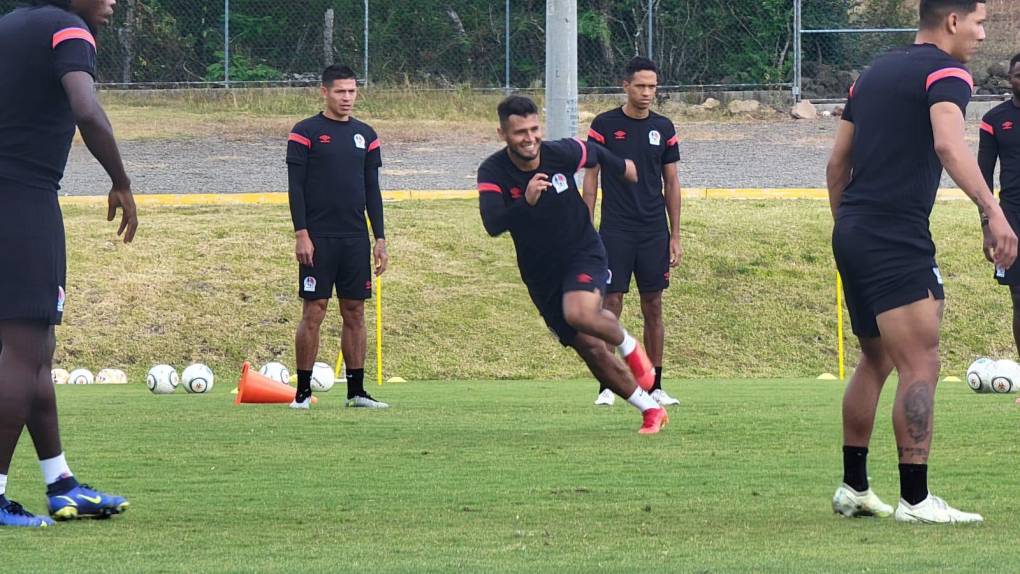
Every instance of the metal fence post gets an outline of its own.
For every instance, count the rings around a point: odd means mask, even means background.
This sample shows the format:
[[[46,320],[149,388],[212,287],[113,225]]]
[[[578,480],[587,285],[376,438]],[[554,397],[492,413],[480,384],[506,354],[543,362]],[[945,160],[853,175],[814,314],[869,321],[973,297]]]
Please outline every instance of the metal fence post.
[[[511,17],[510,8],[511,10],[510,0],[506,0],[505,3],[505,76],[505,91],[506,95],[509,95],[511,91],[510,80],[510,31]]]
[[[224,80],[225,86],[229,88],[230,78],[230,52],[229,48],[230,44],[230,36],[229,23],[230,11],[229,0],[224,0]]]
[[[653,54],[653,42],[654,22],[653,18],[654,0],[648,0],[648,10],[647,33],[647,58],[654,59]]]
[[[369,0],[364,0],[364,57],[363,72],[365,85],[368,85],[369,81]]]
[[[794,103],[798,103],[801,99],[802,93],[802,0],[794,0],[794,21],[793,25],[794,43],[794,74],[792,91],[793,95]]]

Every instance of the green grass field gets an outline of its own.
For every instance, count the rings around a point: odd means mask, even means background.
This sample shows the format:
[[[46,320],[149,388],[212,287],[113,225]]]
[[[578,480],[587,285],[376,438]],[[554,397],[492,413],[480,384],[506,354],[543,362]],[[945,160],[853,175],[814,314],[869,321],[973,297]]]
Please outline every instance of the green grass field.
[[[1020,412],[1010,396],[975,395],[963,384],[943,384],[939,390],[931,487],[952,503],[985,514],[986,525],[958,527],[913,527],[876,519],[845,520],[831,515],[830,498],[840,476],[839,383],[804,380],[667,381],[666,388],[682,398],[665,433],[649,437],[636,435],[639,418],[631,407],[593,408],[594,386],[590,381],[495,382],[491,381],[408,383],[372,390],[395,406],[386,412],[344,410],[339,386],[310,413],[295,413],[283,406],[233,406],[230,379],[224,374],[211,395],[152,396],[142,387],[59,387],[65,448],[78,477],[131,498],[131,511],[112,520],[60,524],[47,531],[0,530],[4,572],[698,572],[896,572],[1016,572],[1020,567],[1014,545],[1020,517],[1013,472],[1019,449],[1013,438]],[[899,493],[887,394],[880,412],[870,465],[873,487],[891,503]],[[14,460],[9,494],[37,512],[44,508],[40,475],[27,436]]]

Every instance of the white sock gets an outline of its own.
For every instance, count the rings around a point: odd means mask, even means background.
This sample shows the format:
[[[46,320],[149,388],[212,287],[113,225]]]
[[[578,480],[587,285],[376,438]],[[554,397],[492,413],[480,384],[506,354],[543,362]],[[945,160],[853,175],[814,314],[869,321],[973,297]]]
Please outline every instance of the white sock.
[[[622,355],[620,356],[626,357],[633,352],[637,345],[637,340],[624,330],[624,339],[622,343],[618,346],[618,352]]]
[[[7,481],[8,483],[8,475],[4,474],[0,474],[0,496],[4,496],[6,491]]]
[[[627,399],[628,402],[638,408],[643,413],[648,410],[652,409],[659,408],[658,403],[645,391],[639,387],[635,391],[632,396]]]
[[[62,453],[56,457],[39,461],[45,484],[49,485],[61,479],[73,476],[73,474],[67,465],[64,453]]]

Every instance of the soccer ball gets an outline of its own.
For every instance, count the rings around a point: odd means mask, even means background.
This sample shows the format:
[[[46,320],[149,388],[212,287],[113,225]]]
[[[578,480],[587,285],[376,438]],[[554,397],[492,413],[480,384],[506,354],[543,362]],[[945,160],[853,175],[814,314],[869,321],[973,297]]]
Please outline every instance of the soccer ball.
[[[67,384],[70,376],[68,371],[64,369],[60,368],[56,368],[51,371],[51,375],[52,381],[54,385],[63,385]]]
[[[67,384],[78,385],[89,385],[94,384],[94,377],[92,372],[87,369],[77,369],[70,372],[68,377]]]
[[[290,373],[287,367],[281,363],[277,362],[270,362],[262,366],[258,373],[278,382],[285,384],[289,384],[290,377]]]
[[[125,384],[128,382],[126,374],[122,370],[116,369],[103,369],[96,375],[95,384]]]
[[[184,370],[181,377],[182,386],[189,393],[207,393],[213,388],[214,380],[214,375],[211,369],[207,366],[201,363],[197,363],[191,365]]]
[[[992,375],[990,385],[992,390],[997,393],[1011,393],[1020,390],[1020,365],[1013,361],[1009,360],[999,360],[994,362],[992,369]]]
[[[174,368],[168,365],[163,364],[152,367],[149,371],[146,380],[147,386],[152,393],[157,394],[172,394],[176,389],[180,382],[178,374]]]
[[[333,369],[327,364],[322,362],[318,362],[313,365],[311,384],[312,391],[323,392],[327,392],[331,390],[334,385],[335,381]]]
[[[991,384],[994,361],[988,358],[983,357],[974,361],[967,370],[967,382],[971,389],[978,393],[986,393],[991,392]]]

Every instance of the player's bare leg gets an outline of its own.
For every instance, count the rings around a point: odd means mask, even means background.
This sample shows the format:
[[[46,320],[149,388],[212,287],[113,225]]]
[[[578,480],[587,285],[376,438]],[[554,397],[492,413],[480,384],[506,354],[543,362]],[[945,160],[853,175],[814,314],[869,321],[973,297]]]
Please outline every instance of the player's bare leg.
[[[1013,312],[1012,327],[1015,344],[1018,351],[1018,355],[1020,355],[1020,287],[1011,285],[1010,290]]]
[[[619,319],[622,313],[623,305],[623,293],[608,293],[605,297],[603,303],[604,308],[612,313]],[[600,381],[599,393],[594,404],[604,406],[612,406],[615,402],[615,395],[613,391]],[[607,348],[611,353],[615,351],[615,347],[607,342]]]
[[[309,409],[312,394],[311,385],[312,371],[319,351],[321,327],[328,309],[328,298],[320,300],[303,300],[302,317],[296,330],[295,339],[296,368],[298,377],[298,386],[294,402],[290,406],[297,409]]]
[[[664,348],[665,329],[663,317],[662,302],[662,291],[640,293],[640,299],[643,322],[644,335],[643,339],[646,351],[655,369],[655,380],[651,391],[652,395],[661,406],[668,406],[679,404],[680,401],[668,395],[662,388],[661,383]]]
[[[654,383],[655,371],[642,346],[623,328],[618,319],[611,311],[603,308],[602,295],[598,290],[591,291],[568,291],[563,298],[563,309],[565,321],[578,331],[595,337],[614,347],[622,357],[633,374],[638,385],[648,392]]]
[[[365,319],[365,300],[345,299],[340,302],[341,314],[343,320],[341,342],[341,346],[347,369],[347,392],[348,406],[368,408],[386,408],[390,405],[372,398],[364,389],[364,368],[367,352],[367,331]]]

